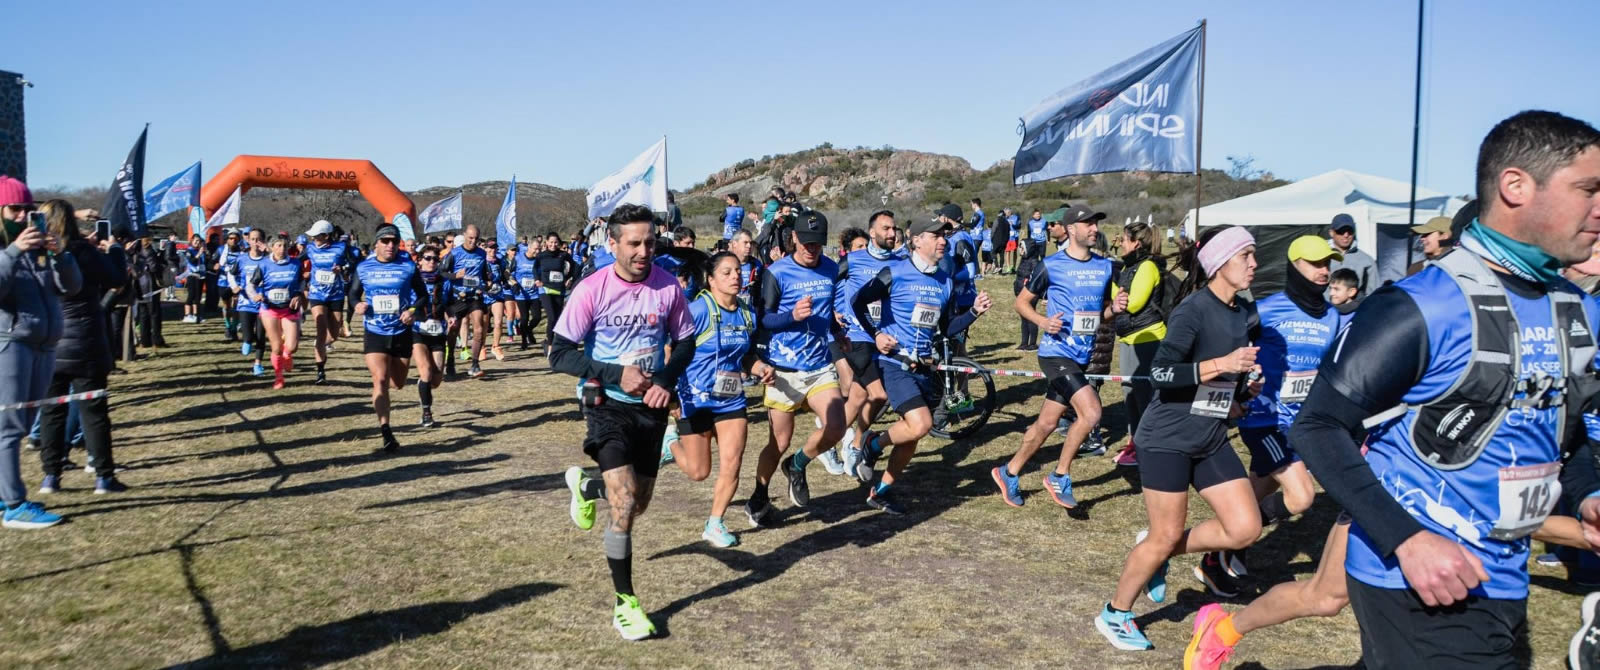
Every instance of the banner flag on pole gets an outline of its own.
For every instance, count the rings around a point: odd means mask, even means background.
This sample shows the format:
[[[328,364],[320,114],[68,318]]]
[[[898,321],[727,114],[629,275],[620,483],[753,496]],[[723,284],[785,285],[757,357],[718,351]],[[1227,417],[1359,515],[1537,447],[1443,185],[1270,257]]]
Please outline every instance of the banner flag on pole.
[[[1058,92],[1029,110],[1020,120],[1023,139],[1014,159],[1013,178],[1015,186],[1068,176],[1130,170],[1161,172],[1195,172],[1197,154],[1202,28],[1196,27]]]
[[[240,223],[240,211],[242,195],[242,187],[237,187],[229,197],[204,223],[204,229],[208,230],[214,227],[236,225]],[[196,234],[206,237],[206,233],[203,231]],[[198,207],[193,211],[199,211]]]
[[[144,196],[145,221],[152,221],[170,213],[189,207],[198,207],[200,203],[201,162],[197,162],[180,172],[169,177],[147,191]]]
[[[110,229],[114,231],[125,227],[137,237],[144,237],[148,235],[144,201],[143,174],[148,124],[146,124],[127,157],[116,172],[106,204],[101,209],[110,224]]]
[[[191,236],[207,237],[206,232],[209,228],[203,208],[198,205],[189,207],[188,212],[188,225]]]
[[[398,212],[392,216],[391,224],[397,227],[401,240],[406,242],[415,243],[416,239],[413,223],[409,217],[404,212]]]
[[[586,195],[589,219],[607,216],[618,207],[625,204],[647,205],[652,211],[668,211],[666,170],[667,166],[666,141],[664,137],[634,159],[623,169],[600,180],[591,187]]]
[[[516,185],[515,176],[513,175],[504,201],[495,219],[496,239],[503,246],[516,244],[517,226],[516,201]]]
[[[423,227],[424,234],[430,234],[463,228],[462,201],[462,194],[459,193],[434,202],[423,209],[418,215]]]

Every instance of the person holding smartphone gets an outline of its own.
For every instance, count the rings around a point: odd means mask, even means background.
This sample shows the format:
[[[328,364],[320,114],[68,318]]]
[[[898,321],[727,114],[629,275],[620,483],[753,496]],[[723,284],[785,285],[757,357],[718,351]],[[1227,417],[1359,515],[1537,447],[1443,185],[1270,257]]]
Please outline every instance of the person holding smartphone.
[[[5,248],[0,254],[0,405],[43,399],[53,371],[55,348],[63,333],[61,298],[78,293],[82,277],[71,254],[56,255],[61,243],[29,217],[36,211],[30,191],[22,181],[0,175],[0,242]],[[0,410],[0,500],[5,507],[0,524],[7,528],[34,529],[56,525],[62,518],[45,510],[42,504],[28,501],[20,473],[18,450],[35,417],[37,409]]]

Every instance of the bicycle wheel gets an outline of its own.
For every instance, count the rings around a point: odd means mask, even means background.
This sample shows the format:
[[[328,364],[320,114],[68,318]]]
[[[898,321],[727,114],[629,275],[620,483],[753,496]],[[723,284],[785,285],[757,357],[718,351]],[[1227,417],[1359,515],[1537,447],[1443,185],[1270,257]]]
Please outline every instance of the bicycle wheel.
[[[992,375],[981,365],[968,358],[956,357],[949,359],[949,366],[975,369],[979,372],[940,371],[938,375],[942,396],[934,413],[934,426],[931,432],[934,436],[950,440],[963,439],[973,435],[986,424],[995,409],[995,387]]]

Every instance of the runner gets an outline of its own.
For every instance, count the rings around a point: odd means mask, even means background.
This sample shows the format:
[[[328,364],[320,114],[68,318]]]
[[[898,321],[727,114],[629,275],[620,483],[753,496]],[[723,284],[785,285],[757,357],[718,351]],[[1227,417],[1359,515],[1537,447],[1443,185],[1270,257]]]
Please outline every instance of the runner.
[[[565,472],[571,495],[570,514],[575,524],[584,531],[594,526],[595,499],[605,497],[611,505],[611,517],[602,541],[616,597],[612,623],[625,640],[640,640],[655,634],[655,629],[633,591],[631,536],[636,518],[644,513],[652,497],[672,390],[694,357],[696,331],[676,279],[653,265],[652,213],[644,206],[624,205],[613,211],[607,231],[619,260],[608,269],[596,272],[578,283],[566,310],[558,321],[550,359],[552,369],[583,379],[582,392],[587,434],[582,448],[600,467],[602,480],[596,481],[575,466]],[[674,352],[669,360],[663,356],[664,344]]]
[[[1584,535],[1600,532],[1600,487],[1590,458],[1566,468],[1574,443],[1564,439],[1594,396],[1596,306],[1559,275],[1563,266],[1587,260],[1600,231],[1600,132],[1578,120],[1538,111],[1516,114],[1491,130],[1479,148],[1477,183],[1481,214],[1464,229],[1459,246],[1419,273],[1369,295],[1325,362],[1289,434],[1304,458],[1325,489],[1353,518],[1345,564],[1350,603],[1361,626],[1363,659],[1368,668],[1515,667],[1531,662],[1516,653],[1518,639],[1527,634],[1528,536],[1547,516],[1561,494],[1583,520]],[[1371,428],[1365,460],[1350,436],[1364,425]]]
[[[1133,619],[1132,607],[1141,589],[1155,603],[1165,600],[1168,559],[1180,554],[1242,549],[1258,539],[1261,522],[1245,470],[1228,441],[1228,420],[1243,415],[1243,394],[1258,392],[1260,381],[1243,384],[1244,374],[1261,371],[1249,339],[1253,307],[1236,294],[1248,288],[1255,272],[1254,240],[1243,227],[1230,226],[1208,229],[1201,237],[1196,263],[1185,283],[1199,288],[1175,309],[1151,370],[1159,394],[1142,419],[1137,435],[1138,465],[1149,522],[1149,530],[1140,533],[1124,564],[1113,596],[1095,618],[1095,628],[1120,650],[1147,650],[1153,647]],[[1217,514],[1185,531],[1191,485]],[[1206,559],[1194,571],[1209,588],[1230,579],[1221,565]]]
[[[183,282],[186,289],[186,299],[184,305],[183,323],[199,323],[203,321],[199,311],[203,298],[208,268],[207,251],[203,239],[198,235],[192,235],[187,250],[182,251],[182,260],[184,261]]]
[[[839,367],[841,382],[846,392],[845,415],[848,426],[841,443],[842,458],[831,451],[824,455],[824,466],[833,473],[831,461],[838,460],[841,474],[854,474],[862,458],[862,442],[876,417],[880,415],[888,399],[876,358],[877,352],[873,337],[857,323],[853,308],[836,311],[846,338],[839,344],[845,363]],[[908,255],[894,248],[896,233],[894,214],[888,210],[881,210],[869,215],[866,245],[849,253],[840,265],[835,288],[835,305],[851,306],[859,289],[876,278],[881,270],[897,261],[906,259]],[[875,323],[881,323],[881,302],[868,306],[868,313]]]
[[[724,194],[726,205],[723,220],[723,239],[731,239],[735,233],[742,229],[745,213],[744,208],[739,205],[740,197],[737,192]]]
[[[837,264],[824,256],[828,222],[822,213],[810,210],[798,216],[788,236],[794,252],[771,266],[763,277],[761,291],[763,309],[759,338],[766,346],[762,360],[775,369],[775,382],[767,384],[763,405],[768,409],[769,439],[759,458],[755,490],[745,504],[751,524],[760,526],[774,511],[769,503],[768,486],[792,440],[796,413],[807,407],[821,419],[822,425],[811,433],[803,447],[784,462],[783,471],[789,482],[790,503],[801,508],[810,504],[805,467],[825,449],[837,444],[844,432],[844,401],[827,351],[833,325],[834,280],[838,273]]]
[[[448,344],[453,346],[464,325],[471,333],[469,352],[471,364],[468,375],[475,379],[483,376],[480,360],[484,343],[485,315],[484,290],[490,283],[487,255],[478,243],[479,230],[475,224],[468,224],[458,238],[459,244],[443,257],[440,271],[449,280],[452,291],[451,314],[456,318],[450,325]],[[448,373],[454,374],[454,358],[447,349]]]
[[[906,513],[891,491],[915,452],[919,440],[930,432],[935,422],[930,408],[941,402],[935,380],[930,375],[935,337],[960,334],[991,306],[987,292],[979,292],[971,309],[957,315],[953,303],[954,283],[943,263],[949,225],[943,216],[938,220],[913,222],[910,229],[911,255],[889,263],[856,292],[851,304],[855,323],[875,341],[881,381],[889,401],[901,418],[885,432],[868,432],[862,456],[854,466],[857,479],[868,484],[872,482],[875,464],[888,443],[894,450],[880,480],[870,488],[866,505],[894,516]],[[873,320],[871,305],[881,304],[881,325]]]
[[[747,437],[746,399],[742,381],[746,371],[770,383],[774,381],[774,370],[756,357],[752,348],[756,324],[754,313],[736,297],[740,281],[739,262],[733,254],[722,251],[711,258],[707,289],[690,302],[689,312],[695,328],[695,356],[685,375],[679,378],[677,392],[682,418],[678,420],[679,441],[673,450],[673,460],[692,481],[703,481],[711,471],[710,445],[713,439],[717,442],[719,466],[709,518],[701,537],[720,549],[738,545],[738,538],[728,530],[722,518],[735,493]]]
[[[1077,507],[1069,469],[1078,451],[1100,419],[1103,411],[1098,393],[1085,376],[1084,368],[1088,363],[1101,320],[1122,312],[1127,301],[1113,301],[1110,290],[1114,270],[1109,259],[1090,253],[1103,214],[1078,206],[1054,210],[1043,219],[1060,250],[1038,265],[1013,303],[1021,318],[1036,325],[1045,333],[1038,347],[1039,367],[1048,377],[1045,400],[1039,414],[1023,436],[1021,446],[1006,465],[996,466],[990,473],[1006,503],[1017,508],[1023,505],[1019,475],[1044,442],[1053,434],[1069,405],[1076,417],[1069,426],[1056,467],[1044,476],[1044,486],[1057,504],[1068,509]],[[1047,299],[1049,316],[1040,314],[1034,306],[1040,297]]]
[[[414,342],[411,355],[418,369],[418,389],[422,413],[420,425],[426,429],[439,426],[432,413],[432,393],[443,383],[446,345],[448,284],[437,270],[442,252],[438,246],[430,244],[418,250],[416,263],[425,288],[426,302],[413,316]]]
[[[545,239],[545,250],[536,257],[535,265],[537,270],[537,308],[547,315],[548,323],[546,334],[546,357],[555,333],[555,326],[564,310],[567,295],[577,280],[577,263],[560,249],[559,237],[550,232]]]
[[[497,361],[504,361],[504,355],[501,344],[505,318],[505,301],[502,297],[505,286],[502,278],[506,276],[502,259],[498,249],[497,240],[489,239],[483,241],[485,257],[484,266],[486,277],[481,293],[482,301],[493,317],[486,322],[487,332],[481,334],[482,341],[488,345],[488,351],[480,351],[474,363],[485,361],[491,353]]]
[[[334,240],[334,227],[327,220],[317,220],[305,234],[313,241],[306,251],[309,262],[309,311],[314,323],[314,352],[317,374],[313,384],[326,384],[325,370],[328,348],[340,335],[340,318],[343,314],[347,282],[355,263],[347,242]]]
[[[256,265],[267,258],[264,233],[257,228],[247,233],[247,251],[236,256],[233,268],[228,277],[231,288],[236,297],[236,309],[240,322],[241,355],[253,357],[252,375],[260,377],[265,374],[262,364],[263,353],[266,349],[266,337],[264,327],[259,314],[263,306],[246,288],[246,279],[256,273]]]
[[[760,305],[755,301],[758,296],[758,283],[764,267],[754,252],[753,237],[749,231],[739,230],[729,241],[729,249],[739,260],[740,281],[739,298],[760,313]]]
[[[284,375],[292,371],[294,354],[298,347],[300,332],[300,311],[304,298],[301,265],[287,254],[289,243],[286,238],[279,236],[272,239],[269,257],[249,261],[251,275],[246,280],[245,287],[252,301],[259,303],[259,315],[271,348],[271,361],[275,379],[273,389],[281,389],[285,386]]]
[[[1005,248],[1006,255],[1009,260],[1007,273],[1016,274],[1020,260],[1019,247],[1019,240],[1021,228],[1018,215],[1009,207],[1003,210],[1003,219],[1008,231],[1008,237]]]
[[[239,257],[243,252],[242,240],[239,231],[230,229],[226,234],[224,243],[219,249],[218,257],[211,268],[218,276],[219,303],[224,316],[225,332],[224,341],[230,343],[238,340],[238,315],[235,309],[235,293],[228,279],[236,272]]]
[[[540,323],[543,317],[543,310],[539,301],[543,292],[537,260],[550,245],[545,242],[542,249],[531,245],[518,251],[512,258],[510,264],[510,275],[522,318],[519,322],[520,340],[519,351],[526,351],[531,344],[535,344],[534,330]],[[551,316],[550,326],[552,330],[557,317]]]
[[[349,291],[350,298],[356,301],[356,314],[363,316],[365,334],[363,346],[364,359],[372,380],[372,400],[383,440],[381,451],[393,454],[400,446],[390,427],[390,386],[397,390],[404,387],[415,348],[413,329],[419,315],[430,315],[429,289],[418,266],[399,256],[400,230],[391,223],[379,227],[375,233],[373,254],[357,266]],[[419,387],[429,386],[425,381]]]

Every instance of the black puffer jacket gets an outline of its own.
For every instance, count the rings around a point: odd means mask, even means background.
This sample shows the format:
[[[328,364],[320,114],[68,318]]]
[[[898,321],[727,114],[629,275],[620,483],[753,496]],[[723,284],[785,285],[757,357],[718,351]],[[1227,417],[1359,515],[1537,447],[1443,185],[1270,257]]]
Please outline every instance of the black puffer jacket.
[[[127,284],[128,273],[122,253],[105,254],[90,240],[81,238],[68,243],[66,251],[73,256],[81,272],[83,280],[81,289],[75,294],[62,300],[64,331],[56,349],[54,373],[90,377],[108,374],[112,364],[109,335],[101,303],[102,296],[107,291]]]

